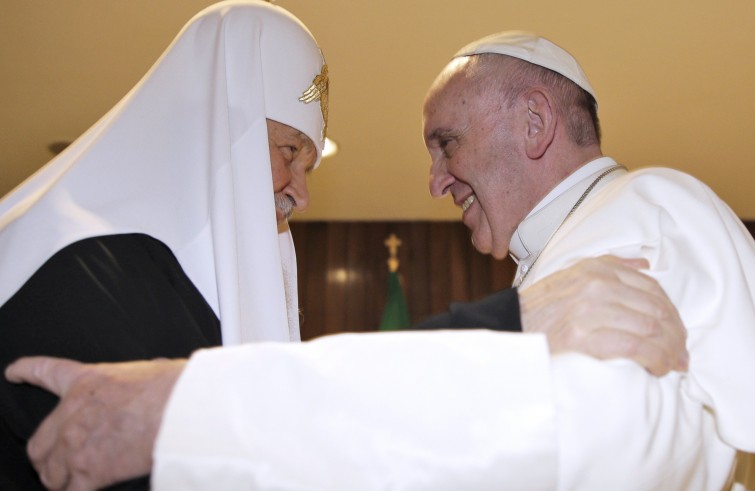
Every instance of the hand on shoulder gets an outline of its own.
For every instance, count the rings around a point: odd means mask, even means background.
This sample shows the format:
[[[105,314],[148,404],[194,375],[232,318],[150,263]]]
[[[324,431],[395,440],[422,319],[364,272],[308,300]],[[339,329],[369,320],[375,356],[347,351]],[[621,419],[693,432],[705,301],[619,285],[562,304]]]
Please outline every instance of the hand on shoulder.
[[[545,333],[552,353],[571,351],[580,352],[599,359],[628,358],[638,363],[655,375],[663,375],[672,370],[686,371],[689,356],[685,346],[686,331],[676,309],[656,280],[638,271],[649,267],[646,259],[622,259],[611,255],[583,260],[572,266],[542,279],[519,293],[523,331]]]

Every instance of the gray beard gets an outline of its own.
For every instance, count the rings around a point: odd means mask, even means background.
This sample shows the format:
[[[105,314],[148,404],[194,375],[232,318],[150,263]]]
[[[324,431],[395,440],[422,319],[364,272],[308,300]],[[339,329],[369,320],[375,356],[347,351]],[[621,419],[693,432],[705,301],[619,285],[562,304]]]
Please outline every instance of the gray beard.
[[[294,199],[288,195],[281,193],[276,193],[274,196],[275,202],[275,206],[284,216],[287,221],[290,218],[294,211],[295,203]]]

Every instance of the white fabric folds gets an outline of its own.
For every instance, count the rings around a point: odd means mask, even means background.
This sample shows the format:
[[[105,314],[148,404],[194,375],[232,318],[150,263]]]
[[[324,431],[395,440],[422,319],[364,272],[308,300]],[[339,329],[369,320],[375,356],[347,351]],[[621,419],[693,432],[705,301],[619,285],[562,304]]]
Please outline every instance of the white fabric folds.
[[[289,231],[278,236],[273,198],[266,117],[297,128],[311,138],[321,156],[324,120],[319,101],[306,103],[299,100],[325,66],[322,54],[307,28],[282,8],[260,1],[229,1],[210,6],[190,21],[142,80],[120,102],[67,149],[0,202],[0,304],[4,303],[50,256],[68,244],[87,237],[124,233],[145,233],[165,243],[177,257],[182,267],[221,319],[224,345],[257,340],[299,340],[294,256]],[[293,275],[290,282],[288,310],[282,269]]]

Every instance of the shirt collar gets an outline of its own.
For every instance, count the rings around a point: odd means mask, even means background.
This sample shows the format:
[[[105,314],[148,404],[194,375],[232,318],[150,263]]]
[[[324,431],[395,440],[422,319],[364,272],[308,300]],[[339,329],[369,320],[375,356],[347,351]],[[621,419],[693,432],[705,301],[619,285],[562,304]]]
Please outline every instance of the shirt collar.
[[[510,247],[510,255],[517,264],[536,258],[544,247],[551,236],[567,216],[575,203],[600,173],[610,167],[617,165],[615,161],[608,157],[601,157],[582,166],[557,185],[541,200],[518,226],[511,240]]]

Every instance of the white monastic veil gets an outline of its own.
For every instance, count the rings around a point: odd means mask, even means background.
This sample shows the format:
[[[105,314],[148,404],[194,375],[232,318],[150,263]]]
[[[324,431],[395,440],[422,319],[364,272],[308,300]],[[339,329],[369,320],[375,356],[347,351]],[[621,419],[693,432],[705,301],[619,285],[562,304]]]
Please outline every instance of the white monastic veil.
[[[306,27],[284,9],[259,1],[233,1],[216,4],[199,13],[185,27],[145,77],[119,103],[68,148],[0,202],[0,306],[52,255],[65,246],[86,237],[125,233],[145,233],[163,242],[173,251],[185,271],[221,319],[224,345],[261,340],[299,340],[295,258],[288,228],[279,236],[276,224],[266,125],[266,117],[294,127],[311,137],[321,156],[324,112],[317,100],[306,103],[299,100],[323,69],[324,62],[318,46]]]

